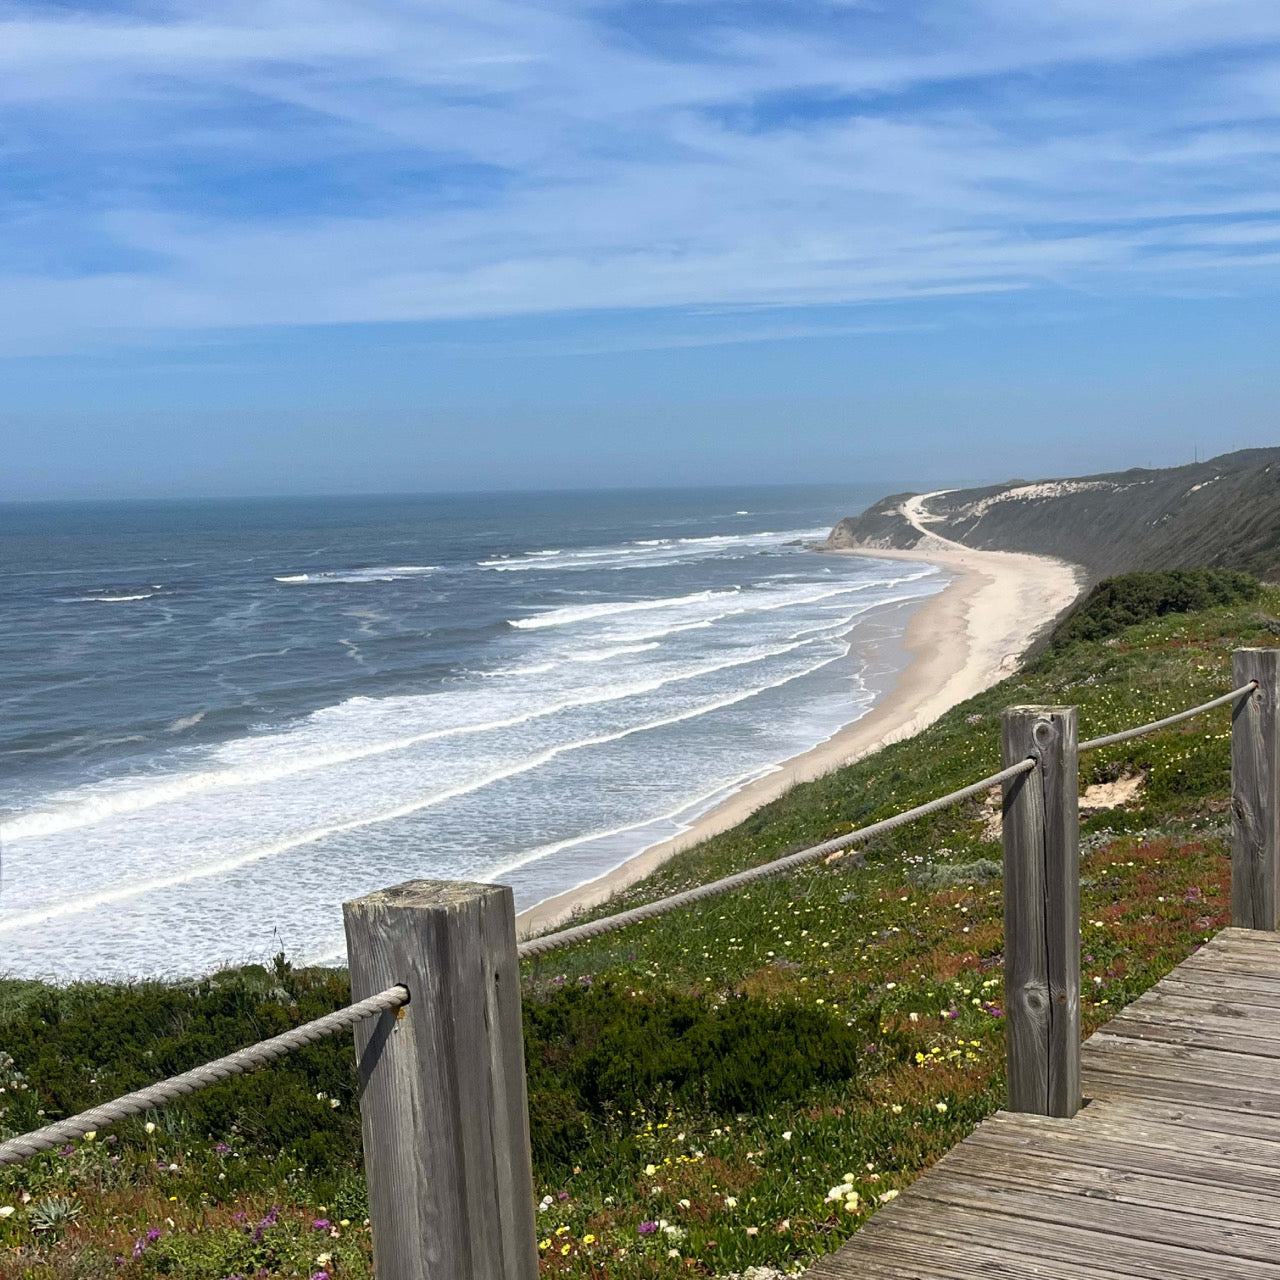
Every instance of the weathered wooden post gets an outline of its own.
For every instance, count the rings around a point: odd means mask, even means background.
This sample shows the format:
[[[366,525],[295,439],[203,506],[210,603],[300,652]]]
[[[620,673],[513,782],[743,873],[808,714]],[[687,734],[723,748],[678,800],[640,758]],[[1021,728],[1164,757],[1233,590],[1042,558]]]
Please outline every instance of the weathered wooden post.
[[[1061,1117],[1074,1116],[1081,1104],[1080,1063],[1080,952],[1077,716],[1075,707],[1031,707],[1006,708],[1003,719],[1002,750],[1006,767],[1033,756],[1037,767],[1004,784],[1003,809],[1007,1089],[1009,1110]]]
[[[455,882],[414,881],[344,904],[353,1000],[358,1000],[398,983],[410,991],[409,1005],[355,1028],[361,1083],[361,1112],[376,1274],[384,1280],[536,1280],[538,1272],[513,895],[508,887]]]
[[[1280,649],[1245,648],[1233,653],[1233,686],[1237,688],[1256,680],[1254,693],[1235,702],[1232,715],[1232,851],[1231,918],[1234,926],[1269,931],[1280,929],[1280,756],[1278,752],[1278,703],[1280,699]]]

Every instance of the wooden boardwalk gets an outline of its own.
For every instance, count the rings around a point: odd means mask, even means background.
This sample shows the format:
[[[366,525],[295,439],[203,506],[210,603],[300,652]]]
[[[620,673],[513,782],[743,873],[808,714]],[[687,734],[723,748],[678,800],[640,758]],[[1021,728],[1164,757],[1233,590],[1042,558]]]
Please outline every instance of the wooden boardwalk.
[[[841,1250],[813,1266],[808,1280],[914,1279],[923,1277],[1156,1278],[1163,1280],[1280,1280],[1280,934],[1228,928],[1090,1038],[1083,1047],[1084,1108],[1070,1121],[1002,1112],[988,1119],[897,1199],[879,1211]]]

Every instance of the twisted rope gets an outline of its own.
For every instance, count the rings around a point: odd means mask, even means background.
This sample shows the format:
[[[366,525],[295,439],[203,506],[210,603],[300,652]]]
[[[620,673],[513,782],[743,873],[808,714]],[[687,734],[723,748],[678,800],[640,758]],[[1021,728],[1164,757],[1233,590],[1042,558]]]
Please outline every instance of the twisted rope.
[[[398,984],[362,1001],[201,1066],[62,1120],[0,1143],[0,1167],[17,1164],[42,1151],[50,1150],[99,1128],[139,1114],[232,1077],[253,1071],[297,1049],[302,1048],[376,1015],[409,1003],[409,991]]]
[[[523,942],[517,947],[520,959],[538,956],[568,945],[622,929],[628,926],[784,873],[808,864],[972,797],[1035,768],[1035,760],[1027,759],[970,785],[888,818],[805,850],[617,914]]]
[[[1253,693],[1258,688],[1257,681],[1252,681],[1244,686],[1197,706],[1150,723],[1078,743],[1079,752],[1111,745],[1147,734],[1191,718],[1222,705],[1238,700]]]

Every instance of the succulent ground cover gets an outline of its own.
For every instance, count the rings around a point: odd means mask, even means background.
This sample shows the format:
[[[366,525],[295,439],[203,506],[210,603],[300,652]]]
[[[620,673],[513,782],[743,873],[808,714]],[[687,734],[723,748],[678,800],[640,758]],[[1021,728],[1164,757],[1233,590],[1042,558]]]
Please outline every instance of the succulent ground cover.
[[[1002,922],[998,804],[981,796],[823,864],[546,957],[526,970],[526,1038],[541,1267],[545,1276],[626,1278],[791,1273],[837,1245],[1003,1100]],[[349,1036],[291,1055],[275,1066],[0,1174],[0,1277],[366,1277],[372,1272]],[[1077,704],[1084,737],[1165,715],[1228,689],[1232,648],[1274,643],[1280,592],[1268,589],[1252,601],[1178,614],[1052,648],[1016,676],[956,709],[924,734],[793,791],[740,826],[675,859],[609,909],[692,886],[878,819],[997,769],[1000,709],[1011,703]],[[1168,731],[1084,756],[1080,786],[1100,807],[1082,812],[1082,917],[1086,1031],[1139,994],[1225,922],[1229,888],[1228,825],[1229,712],[1224,708]],[[47,986],[0,982],[0,1134],[18,1132],[319,1015],[348,999],[344,973],[293,968],[282,958],[185,984]]]

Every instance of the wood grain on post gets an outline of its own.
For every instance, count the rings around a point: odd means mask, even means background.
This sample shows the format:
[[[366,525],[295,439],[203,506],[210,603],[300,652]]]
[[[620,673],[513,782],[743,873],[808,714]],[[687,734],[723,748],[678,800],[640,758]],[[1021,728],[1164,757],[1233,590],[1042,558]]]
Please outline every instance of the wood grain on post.
[[[382,1280],[536,1280],[538,1272],[513,895],[508,887],[454,882],[414,881],[344,904],[353,1000],[401,983],[411,992],[408,1006],[355,1028],[361,1083],[361,1112],[376,1274]]]
[[[1003,806],[1007,1087],[1009,1110],[1061,1117],[1074,1116],[1081,1104],[1080,1065],[1080,957],[1077,721],[1074,707],[1012,707],[1003,714],[1002,751],[1006,767],[1035,756],[1037,767],[1004,784]]]
[[[1233,653],[1233,683],[1238,688],[1252,680],[1259,682],[1255,692],[1234,705],[1232,720],[1232,868],[1231,897],[1232,925],[1275,932],[1280,926],[1280,760],[1278,756],[1277,705],[1280,700],[1280,649],[1239,649]]]

